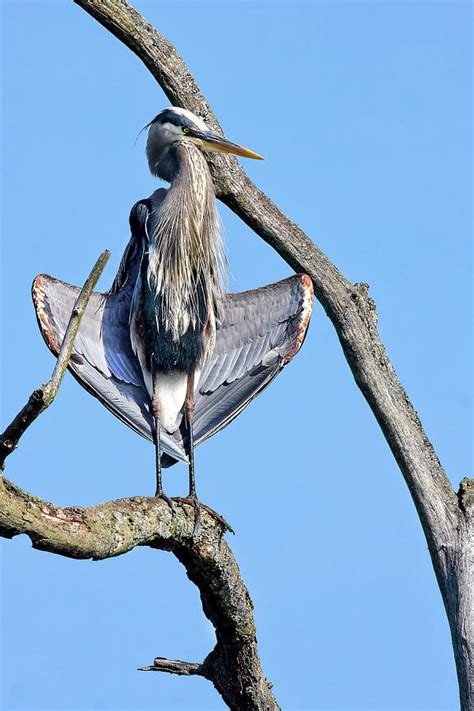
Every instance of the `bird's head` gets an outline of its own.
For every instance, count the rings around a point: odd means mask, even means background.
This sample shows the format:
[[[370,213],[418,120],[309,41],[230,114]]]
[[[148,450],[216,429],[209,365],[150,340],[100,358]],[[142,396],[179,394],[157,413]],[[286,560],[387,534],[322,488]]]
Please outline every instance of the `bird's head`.
[[[203,120],[188,110],[176,107],[170,107],[161,112],[146,126],[149,130],[146,150],[150,171],[165,180],[170,181],[173,170],[173,147],[184,142],[192,143],[204,151],[209,151],[234,154],[239,156],[262,160],[261,156],[254,152],[230,141],[207,128]]]

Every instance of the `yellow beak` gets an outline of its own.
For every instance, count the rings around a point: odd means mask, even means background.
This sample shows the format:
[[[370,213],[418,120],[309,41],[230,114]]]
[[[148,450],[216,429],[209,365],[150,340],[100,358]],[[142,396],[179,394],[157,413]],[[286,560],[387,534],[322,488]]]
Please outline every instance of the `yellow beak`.
[[[192,129],[187,138],[203,148],[205,150],[215,152],[228,153],[243,157],[260,160],[265,160],[262,156],[247,148],[243,147],[228,140],[211,131],[199,131]]]

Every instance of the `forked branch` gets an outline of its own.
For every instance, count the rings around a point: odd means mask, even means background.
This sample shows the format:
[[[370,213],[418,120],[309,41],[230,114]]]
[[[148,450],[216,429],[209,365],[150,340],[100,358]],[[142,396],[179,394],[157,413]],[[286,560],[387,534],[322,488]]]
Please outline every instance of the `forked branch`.
[[[194,508],[178,502],[176,513],[161,499],[139,497],[108,502],[91,508],[59,507],[28,494],[6,479],[0,479],[0,535],[7,538],[22,534],[29,536],[34,548],[72,558],[99,560],[123,554],[138,546],[148,546],[172,552],[185,567],[189,578],[199,589],[204,612],[215,628],[217,644],[201,665],[158,658],[152,666],[144,668],[179,674],[199,674],[212,682],[230,708],[253,711],[275,711],[279,708],[271,692],[271,685],[265,679],[258,654],[252,601],[240,575],[237,563],[223,536],[225,531],[217,521],[203,509],[199,539],[194,539]]]

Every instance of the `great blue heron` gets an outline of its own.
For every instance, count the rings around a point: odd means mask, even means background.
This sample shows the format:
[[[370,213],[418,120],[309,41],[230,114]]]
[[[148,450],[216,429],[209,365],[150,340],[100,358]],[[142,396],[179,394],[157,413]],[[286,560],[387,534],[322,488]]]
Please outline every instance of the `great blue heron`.
[[[156,495],[170,501],[163,493],[161,469],[179,460],[189,463],[189,502],[195,505],[196,522],[199,516],[194,470],[194,447],[227,425],[265,388],[300,349],[311,314],[313,292],[310,278],[301,274],[252,291],[230,294],[224,291],[222,279],[225,263],[222,237],[211,176],[204,152],[217,151],[255,158],[260,156],[211,132],[200,118],[181,108],[167,108],[148,124],[147,156],[151,173],[171,183],[170,189],[157,189],[150,197],[135,204],[130,213],[131,237],[111,289],[104,294],[94,293],[83,318],[69,366],[75,378],[121,420],[143,436],[154,441],[156,448]],[[48,347],[57,355],[79,289],[43,274],[33,282],[33,297],[40,327]]]

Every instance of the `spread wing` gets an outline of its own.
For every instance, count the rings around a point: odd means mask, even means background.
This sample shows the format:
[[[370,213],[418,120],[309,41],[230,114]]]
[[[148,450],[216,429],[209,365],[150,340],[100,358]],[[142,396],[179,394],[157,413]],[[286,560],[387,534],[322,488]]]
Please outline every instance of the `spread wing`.
[[[78,381],[92,394],[99,398],[113,413],[145,437],[151,438],[152,419],[149,414],[149,400],[136,359],[132,351],[128,335],[128,316],[125,299],[113,295],[93,293],[84,315],[74,345],[69,368]],[[80,289],[43,274],[38,276],[33,283],[32,292],[39,325],[46,343],[52,352],[57,356]]]
[[[227,295],[220,311],[220,317],[217,327],[215,350],[202,371],[197,392],[195,396],[196,404],[193,420],[194,443],[199,444],[229,424],[281,371],[298,351],[304,340],[312,309],[313,289],[311,279],[305,275],[296,275],[282,281],[255,290]],[[182,446],[183,430],[178,430],[174,436],[176,443]]]

